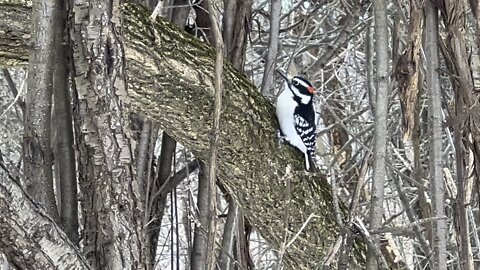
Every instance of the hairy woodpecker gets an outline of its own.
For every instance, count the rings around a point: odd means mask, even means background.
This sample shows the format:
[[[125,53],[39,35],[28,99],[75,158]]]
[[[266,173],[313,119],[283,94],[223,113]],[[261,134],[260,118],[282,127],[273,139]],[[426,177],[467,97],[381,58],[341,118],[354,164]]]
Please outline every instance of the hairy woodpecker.
[[[316,133],[315,112],[313,104],[314,86],[307,80],[298,76],[291,78],[279,71],[278,72],[285,80],[283,90],[277,98],[276,107],[276,113],[280,127],[280,141],[286,140],[292,145],[299,149],[305,156],[305,166],[307,171],[315,170],[316,167],[314,161],[316,146]]]

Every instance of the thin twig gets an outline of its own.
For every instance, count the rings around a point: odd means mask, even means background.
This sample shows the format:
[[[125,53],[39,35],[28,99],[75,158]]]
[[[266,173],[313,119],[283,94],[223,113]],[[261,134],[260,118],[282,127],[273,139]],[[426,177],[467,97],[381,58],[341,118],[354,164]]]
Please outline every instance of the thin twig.
[[[355,227],[362,235],[364,239],[370,250],[374,253],[376,260],[378,264],[376,268],[380,270],[383,269],[389,269],[386,261],[380,249],[379,245],[377,245],[372,237],[371,233],[369,232],[361,220],[357,217],[354,222],[351,223],[355,226]]]
[[[24,79],[21,84],[20,89],[14,99],[11,103],[4,111],[0,116],[1,119],[15,104],[19,99],[25,88],[25,85],[27,80],[25,79]],[[28,71],[25,75],[25,78],[29,77],[28,76]]]
[[[18,100],[19,94],[16,87],[14,82],[8,69],[3,69],[2,71],[5,78],[7,82],[7,84],[12,94],[15,98],[17,103],[22,111],[23,115],[25,115],[25,110],[26,108],[25,103],[23,100],[19,99]]]
[[[150,18],[153,22],[162,10],[163,8],[164,2],[163,0],[159,0],[152,13],[149,18]]]

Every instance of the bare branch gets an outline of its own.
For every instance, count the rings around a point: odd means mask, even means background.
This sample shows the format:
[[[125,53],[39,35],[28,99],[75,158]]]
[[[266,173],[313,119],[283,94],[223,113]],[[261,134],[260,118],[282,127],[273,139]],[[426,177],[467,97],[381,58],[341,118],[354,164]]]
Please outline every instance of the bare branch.
[[[430,175],[432,203],[432,217],[441,217],[445,215],[444,196],[445,190],[442,167],[442,142],[441,138],[442,134],[441,97],[439,75],[436,70],[439,68],[438,45],[438,9],[428,0],[426,4],[425,41],[425,48],[426,60],[429,64],[426,67],[426,74],[427,88],[430,98],[429,114],[431,115],[430,146],[431,159],[430,160]],[[434,254],[432,260],[434,269],[444,270],[447,269],[446,236],[447,225],[444,219],[437,219],[433,224],[434,237],[432,245]]]
[[[270,3],[270,26],[269,45],[268,52],[263,75],[261,91],[264,96],[269,96],[273,83],[274,72],[276,68],[275,65],[278,50],[279,42],[280,17],[281,7],[281,0],[271,0]]]
[[[388,45],[389,41],[386,2],[382,0],[373,0],[375,19],[375,38],[377,79],[377,89],[376,94],[375,117],[374,145],[373,160],[373,175],[370,214],[370,230],[375,230],[381,225],[383,216],[384,186],[386,177],[386,150],[388,134],[387,129],[388,103],[388,99],[390,84],[389,58]],[[375,253],[370,244],[367,259],[367,268],[372,269],[376,269],[378,254]],[[379,247],[380,241],[380,236],[373,236],[374,245]]]
[[[8,69],[2,69],[3,74],[7,82],[9,88],[12,93],[13,97],[14,97],[16,102],[19,106],[22,111],[23,115],[25,115],[25,104],[23,100],[19,98],[19,97],[21,93],[18,92],[17,89]]]

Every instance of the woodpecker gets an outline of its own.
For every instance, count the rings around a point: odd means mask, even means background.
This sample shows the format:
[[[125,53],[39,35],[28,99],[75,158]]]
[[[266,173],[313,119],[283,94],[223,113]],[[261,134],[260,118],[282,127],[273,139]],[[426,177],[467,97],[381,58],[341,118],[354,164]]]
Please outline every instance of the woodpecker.
[[[314,87],[309,81],[304,78],[297,76],[292,78],[277,70],[277,71],[285,80],[283,90],[277,98],[276,107],[276,113],[280,128],[279,136],[281,141],[285,140],[300,150],[305,155],[305,166],[307,171],[313,171],[316,167],[314,161],[316,146],[316,133],[315,112],[313,104]]]

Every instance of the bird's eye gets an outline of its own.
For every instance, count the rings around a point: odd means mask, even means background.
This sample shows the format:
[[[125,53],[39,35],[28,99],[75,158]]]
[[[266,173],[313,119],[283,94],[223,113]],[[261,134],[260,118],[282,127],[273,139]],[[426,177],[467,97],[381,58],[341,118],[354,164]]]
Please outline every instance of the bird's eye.
[[[293,85],[298,86],[299,84],[300,83],[296,80],[294,80],[292,81]]]

